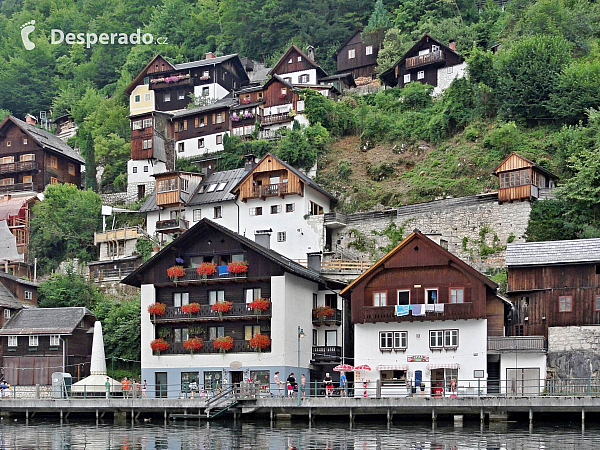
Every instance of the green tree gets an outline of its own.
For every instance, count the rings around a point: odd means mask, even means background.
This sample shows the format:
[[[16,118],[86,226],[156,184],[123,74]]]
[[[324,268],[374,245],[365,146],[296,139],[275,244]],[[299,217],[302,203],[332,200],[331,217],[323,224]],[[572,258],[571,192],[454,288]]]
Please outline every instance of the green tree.
[[[391,16],[385,7],[382,0],[376,0],[374,9],[365,28],[362,36],[365,41],[369,43],[373,43],[374,45],[379,46],[382,44],[386,30],[392,26]]]
[[[38,292],[38,303],[40,307],[45,308],[72,307],[84,307],[93,310],[100,299],[101,295],[94,284],[89,282],[79,275],[74,272],[72,265],[67,265],[66,275],[55,273],[49,278],[41,283]]]
[[[62,261],[67,259],[78,258],[83,261],[91,261],[96,255],[96,248],[94,244],[94,232],[100,228],[101,222],[101,200],[99,196],[90,190],[84,191],[77,189],[73,184],[48,185],[44,193],[46,199],[34,205],[31,226],[30,250],[34,256],[38,258],[42,272],[49,272],[53,269]]]

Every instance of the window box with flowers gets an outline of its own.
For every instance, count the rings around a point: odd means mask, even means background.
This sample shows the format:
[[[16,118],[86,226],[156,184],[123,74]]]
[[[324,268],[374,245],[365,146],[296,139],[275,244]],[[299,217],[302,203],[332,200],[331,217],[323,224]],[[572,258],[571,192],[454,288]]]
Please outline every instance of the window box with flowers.
[[[279,99],[285,99],[287,98],[287,94],[280,94],[279,97]]]
[[[251,302],[250,302],[248,306],[250,307],[257,316],[257,321],[259,316],[270,307],[271,303],[268,299],[260,298],[258,298]]]
[[[171,280],[175,283],[181,278],[185,276],[185,270],[183,266],[177,265],[171,267],[167,269],[167,274]]]
[[[151,341],[150,346],[153,351],[159,355],[160,355],[160,353],[165,351],[171,346],[164,339],[160,338],[159,339],[155,339]]]
[[[244,104],[249,104],[250,102],[250,98],[245,98],[243,99],[242,99],[241,103]]]
[[[269,336],[261,334],[256,334],[250,339],[249,343],[250,347],[259,352],[268,348],[271,344],[271,340]]]
[[[156,316],[162,316],[165,314],[166,310],[166,304],[161,303],[157,302],[150,305],[149,305],[147,310],[154,320],[156,319]]]
[[[243,274],[247,273],[248,269],[248,262],[246,261],[235,261],[228,264],[228,273],[236,275]]]
[[[210,76],[208,75],[204,75],[200,77],[199,76],[199,80],[204,81],[210,80]]]
[[[212,305],[212,311],[218,314],[220,320],[222,320],[223,314],[229,312],[232,308],[233,304],[232,302],[224,301],[219,301]]]
[[[234,341],[232,337],[230,336],[226,336],[217,338],[213,341],[213,347],[218,350],[221,352],[219,353],[225,353],[233,348]]]
[[[188,314],[190,318],[192,316],[191,315],[196,313],[200,311],[200,306],[198,303],[194,302],[189,304],[183,305],[181,307],[181,312],[185,314]]]
[[[254,118],[254,114],[250,112],[245,112],[242,117],[244,119],[252,119]]]
[[[322,324],[327,318],[332,318],[335,314],[335,312],[333,308],[326,306],[319,306],[321,307],[314,308],[313,311],[313,317],[317,318]]]
[[[239,122],[240,120],[240,116],[235,113],[234,112],[231,116],[231,121],[234,122]]]
[[[185,350],[189,351],[191,355],[198,351],[204,346],[204,342],[203,339],[197,337],[193,337],[183,342],[183,346]]]
[[[204,279],[205,279],[210,276],[211,276],[217,272],[217,268],[216,264],[209,262],[204,262],[199,265],[196,269],[197,273]]]

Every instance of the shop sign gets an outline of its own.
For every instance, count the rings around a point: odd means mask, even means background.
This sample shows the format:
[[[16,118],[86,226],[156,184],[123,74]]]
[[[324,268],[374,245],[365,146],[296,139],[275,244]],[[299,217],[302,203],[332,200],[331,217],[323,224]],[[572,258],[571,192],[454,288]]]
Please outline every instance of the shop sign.
[[[429,356],[419,355],[415,355],[411,356],[407,356],[407,362],[429,362]]]

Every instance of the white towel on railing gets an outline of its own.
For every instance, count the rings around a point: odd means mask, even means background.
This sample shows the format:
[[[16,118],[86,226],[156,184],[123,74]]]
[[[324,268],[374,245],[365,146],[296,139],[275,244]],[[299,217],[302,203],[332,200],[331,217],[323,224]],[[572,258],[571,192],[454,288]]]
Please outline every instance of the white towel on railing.
[[[410,306],[412,306],[412,315],[415,316],[421,316],[425,315],[425,309],[423,304],[415,304]]]
[[[434,304],[425,304],[425,312],[434,312],[435,308],[434,309]]]
[[[444,308],[445,304],[441,303],[443,304],[436,304],[434,305],[436,314],[437,313],[442,313],[444,312]]]

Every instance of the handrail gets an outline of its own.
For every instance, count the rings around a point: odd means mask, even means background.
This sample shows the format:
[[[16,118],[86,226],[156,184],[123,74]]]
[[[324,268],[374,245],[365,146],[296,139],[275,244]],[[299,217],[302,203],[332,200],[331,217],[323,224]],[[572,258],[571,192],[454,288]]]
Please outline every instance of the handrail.
[[[236,386],[231,386],[217,395],[209,399],[206,404],[206,409],[210,411],[212,405],[218,401],[226,397],[230,397],[232,393],[235,394],[234,390]]]

